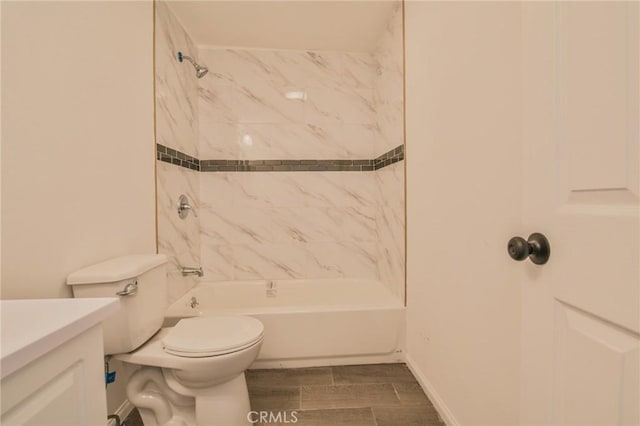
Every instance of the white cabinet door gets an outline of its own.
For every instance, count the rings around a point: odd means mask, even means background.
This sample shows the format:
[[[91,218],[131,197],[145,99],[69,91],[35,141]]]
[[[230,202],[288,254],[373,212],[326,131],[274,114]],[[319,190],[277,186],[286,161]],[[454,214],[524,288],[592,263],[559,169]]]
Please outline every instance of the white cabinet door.
[[[2,379],[0,400],[1,404],[0,424],[4,426],[95,426],[107,424],[106,399],[103,371],[103,346],[101,325],[98,324],[6,377]]]
[[[527,2],[523,4],[523,160],[524,232],[543,232],[552,244],[549,264],[537,266],[528,261],[524,265],[523,310],[522,423],[540,425],[639,425],[639,362],[640,303],[639,250],[639,110],[638,25],[640,14],[637,2]]]

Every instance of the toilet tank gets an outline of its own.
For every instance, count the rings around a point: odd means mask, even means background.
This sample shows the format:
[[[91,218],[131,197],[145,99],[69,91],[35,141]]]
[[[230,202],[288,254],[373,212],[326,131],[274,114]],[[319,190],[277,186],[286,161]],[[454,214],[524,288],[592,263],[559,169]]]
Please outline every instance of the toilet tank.
[[[138,348],[161,328],[168,302],[167,297],[166,270],[167,258],[163,255],[154,254],[150,255],[131,255],[116,258],[87,267],[70,274],[66,283],[72,287],[74,298],[113,297],[117,295],[120,300],[121,309],[103,322],[104,348],[106,354],[126,353]]]

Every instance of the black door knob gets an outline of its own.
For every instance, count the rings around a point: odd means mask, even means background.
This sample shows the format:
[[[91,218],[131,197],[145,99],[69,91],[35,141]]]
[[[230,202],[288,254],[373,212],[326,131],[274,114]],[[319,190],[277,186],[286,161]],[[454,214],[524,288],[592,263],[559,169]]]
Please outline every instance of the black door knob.
[[[514,237],[509,240],[507,248],[509,254],[514,260],[521,261],[530,258],[533,263],[540,265],[547,263],[550,256],[550,245],[546,237],[540,233],[534,233],[529,236],[528,241],[520,237]]]

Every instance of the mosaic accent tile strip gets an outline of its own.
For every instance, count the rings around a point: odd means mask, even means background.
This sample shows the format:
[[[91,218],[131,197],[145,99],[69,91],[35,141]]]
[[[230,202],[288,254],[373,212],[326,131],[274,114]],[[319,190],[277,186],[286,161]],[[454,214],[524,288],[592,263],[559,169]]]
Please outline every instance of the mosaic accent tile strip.
[[[201,160],[201,171],[206,172],[219,172],[223,171],[248,172],[261,172],[274,171],[283,172],[306,171],[369,171],[373,170],[373,160]]]
[[[200,160],[176,150],[157,144],[157,159],[165,162],[203,172],[266,172],[327,171],[373,171],[403,160],[404,156],[404,145],[400,145],[376,158],[371,160],[366,159],[360,160]]]
[[[184,153],[165,146],[160,144],[156,144],[157,148],[157,160],[163,161],[168,163],[187,168],[192,170],[199,171],[201,170],[200,161],[196,158],[188,155]]]
[[[404,160],[404,145],[400,145],[395,148],[381,155],[374,160],[372,160],[374,164],[374,171],[389,165]]]

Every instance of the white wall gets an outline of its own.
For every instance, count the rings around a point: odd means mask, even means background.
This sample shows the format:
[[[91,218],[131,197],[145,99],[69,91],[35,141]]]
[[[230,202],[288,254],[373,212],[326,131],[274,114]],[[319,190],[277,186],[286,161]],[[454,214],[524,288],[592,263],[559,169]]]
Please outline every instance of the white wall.
[[[141,2],[2,2],[2,103],[2,238],[2,298],[43,298],[72,296],[64,281],[69,273],[89,264],[122,254],[156,252],[155,217],[153,111],[153,10],[151,1]]]
[[[68,273],[89,264],[119,255],[133,253],[152,253],[156,252],[154,170],[155,156],[153,120],[153,6],[151,1],[123,2],[3,2],[2,11],[2,272],[1,298],[36,298],[71,297],[71,292],[64,282]],[[113,362],[119,379],[108,388],[108,412],[113,413],[124,400],[125,370]]]
[[[468,425],[513,425],[519,422],[520,302],[520,265],[508,258],[505,245],[511,236],[523,234],[520,224],[521,183],[520,168],[520,5],[509,2],[406,2],[407,144],[408,316],[407,352],[410,363],[449,422]]]
[[[1,132],[2,126],[2,114],[0,114],[0,225],[2,222],[2,199],[1,195],[2,191],[2,148],[1,150],[2,142]],[[0,287],[1,289],[2,275],[2,243],[1,245],[2,237],[2,226],[0,226]],[[0,41],[0,82],[2,79],[2,44]],[[2,8],[0,4],[0,35],[2,32]],[[2,111],[2,86],[0,83],[0,111]],[[0,295],[1,297],[1,290]]]

